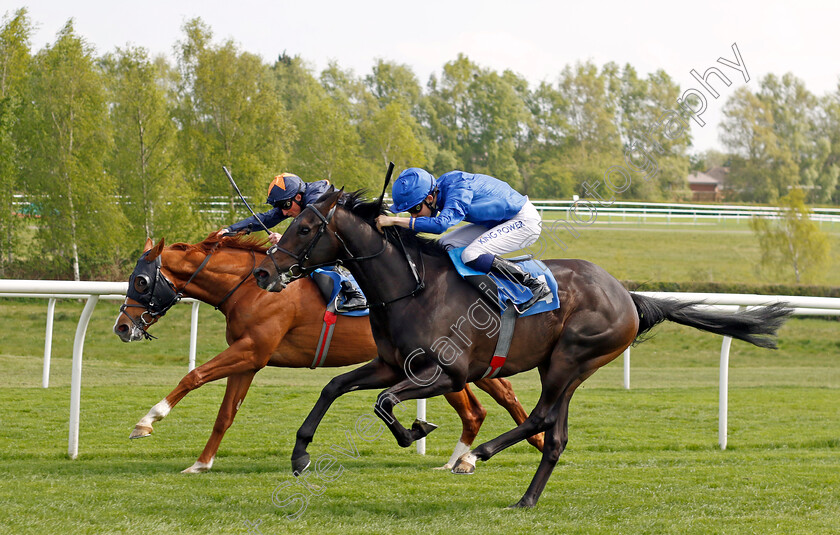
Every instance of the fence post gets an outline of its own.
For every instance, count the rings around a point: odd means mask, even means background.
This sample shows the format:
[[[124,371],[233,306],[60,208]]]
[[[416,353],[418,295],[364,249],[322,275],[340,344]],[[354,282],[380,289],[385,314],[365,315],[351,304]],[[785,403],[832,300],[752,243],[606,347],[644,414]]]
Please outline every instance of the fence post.
[[[719,441],[720,449],[725,450],[727,445],[728,389],[728,373],[729,355],[732,339],[731,337],[725,336],[721,345],[720,364],[719,395]]]
[[[77,327],[74,340],[71,381],[70,420],[69,427],[68,454],[71,459],[76,459],[78,455],[79,421],[80,415],[80,398],[83,349],[87,326],[94,309],[99,299],[99,295],[90,295],[80,317]]]
[[[196,360],[197,332],[198,316],[198,310],[200,302],[197,300],[193,302],[191,312],[191,324],[190,341],[189,356],[188,371],[191,371],[195,368]]]
[[[424,421],[426,420],[426,399],[417,399],[417,419]],[[416,441],[416,445],[417,453],[421,455],[425,455],[425,437]]]
[[[623,361],[624,381],[624,389],[630,389],[630,347],[628,346],[623,353],[624,357]]]
[[[43,368],[42,387],[47,388],[49,387],[49,383],[51,360],[51,352],[53,329],[54,313],[56,301],[56,298],[50,297],[48,303],[46,330]]]

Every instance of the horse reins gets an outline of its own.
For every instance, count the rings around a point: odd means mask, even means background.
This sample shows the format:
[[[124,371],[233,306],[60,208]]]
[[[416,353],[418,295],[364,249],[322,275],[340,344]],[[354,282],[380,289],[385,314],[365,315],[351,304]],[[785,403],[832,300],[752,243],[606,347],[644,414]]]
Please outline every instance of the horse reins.
[[[272,253],[280,251],[298,261],[284,272],[292,281],[305,276],[318,268],[333,265],[340,265],[344,262],[358,262],[375,258],[384,253],[388,244],[387,238],[383,238],[382,248],[374,254],[363,256],[355,256],[349,249],[346,243],[335,230],[331,230],[333,234],[341,244],[349,257],[342,262],[341,260],[323,263],[312,266],[301,265],[308,260],[312,251],[319,240],[326,232],[337,207],[336,203],[325,216],[313,205],[307,205],[303,210],[311,210],[321,221],[318,230],[313,238],[301,253],[295,253],[275,244],[266,252],[272,261],[279,276],[281,271]],[[390,300],[377,303],[368,303],[368,307],[383,307],[394,302],[410,297],[415,296],[424,289],[425,266],[423,262],[423,277],[419,276],[416,266],[405,247],[399,232],[395,232],[400,243],[401,251],[406,259],[416,283],[415,289],[406,294]]]
[[[416,266],[405,247],[399,232],[395,230],[395,233],[400,243],[400,246],[410,268],[416,284],[415,289],[408,293],[396,298],[378,303],[369,303],[368,306],[371,307],[383,308],[387,305],[401,300],[406,298],[415,296],[424,290],[425,286],[424,280],[425,276],[425,264],[423,261],[422,254],[420,255],[420,259],[423,269],[423,273],[422,277],[419,277]],[[384,245],[383,248],[387,245],[387,238],[383,238]]]

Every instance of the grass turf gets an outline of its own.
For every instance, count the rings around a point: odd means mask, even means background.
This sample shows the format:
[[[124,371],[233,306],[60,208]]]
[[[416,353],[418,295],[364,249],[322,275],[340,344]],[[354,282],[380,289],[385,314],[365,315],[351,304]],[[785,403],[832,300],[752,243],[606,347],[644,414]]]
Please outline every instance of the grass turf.
[[[570,410],[570,441],[540,501],[533,511],[504,510],[524,493],[539,461],[539,454],[525,443],[507,449],[467,477],[431,470],[446,461],[460,433],[460,422],[441,398],[429,401],[428,418],[442,427],[429,436],[426,457],[396,446],[388,431],[367,442],[358,436],[353,423],[372,412],[375,392],[351,393],[337,401],[323,422],[309,450],[314,460],[335,456],[331,482],[310,478],[311,492],[293,482],[289,460],[295,432],[327,380],[343,369],[260,371],[233,427],[227,432],[212,472],[191,477],[178,472],[194,463],[210,432],[223,391],[221,383],[207,385],[186,397],[146,440],[128,441],[127,436],[136,421],[174,386],[186,369],[188,306],[175,307],[155,330],[161,340],[123,345],[109,330],[117,311],[114,303],[101,302],[92,319],[85,350],[79,460],[66,459],[70,355],[80,303],[66,300],[58,304],[51,389],[40,389],[44,302],[5,300],[0,307],[0,318],[9,328],[0,355],[5,380],[0,390],[6,409],[0,419],[0,533],[301,533],[447,533],[459,530],[487,533],[563,532],[580,533],[832,533],[840,523],[840,403],[840,323],[815,319],[793,319],[782,329],[779,351],[764,351],[736,341],[732,350],[728,450],[717,449],[717,361],[721,338],[675,325],[659,326],[653,339],[632,349],[632,390],[621,389],[621,358],[605,367],[578,389]],[[201,310],[199,362],[224,348],[221,315],[207,308]],[[478,394],[489,414],[478,440],[487,440],[513,426],[509,416],[482,393]],[[531,371],[511,379],[524,406],[531,408],[539,396],[538,377]],[[406,423],[413,419],[414,403],[396,414]],[[297,519],[287,518],[305,504]]]

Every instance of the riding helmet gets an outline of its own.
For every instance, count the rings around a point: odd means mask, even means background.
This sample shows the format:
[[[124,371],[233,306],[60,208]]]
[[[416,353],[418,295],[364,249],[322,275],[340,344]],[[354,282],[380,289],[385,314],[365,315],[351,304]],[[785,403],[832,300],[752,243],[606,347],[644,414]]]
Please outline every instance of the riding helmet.
[[[268,191],[266,204],[274,205],[275,203],[292,198],[299,193],[303,192],[305,188],[304,183],[298,176],[290,173],[282,173],[279,175],[275,176],[268,188]]]
[[[390,209],[393,213],[403,212],[419,204],[430,194],[434,191],[435,185],[435,179],[433,175],[421,168],[408,168],[401,172],[393,187],[392,192],[394,203]]]

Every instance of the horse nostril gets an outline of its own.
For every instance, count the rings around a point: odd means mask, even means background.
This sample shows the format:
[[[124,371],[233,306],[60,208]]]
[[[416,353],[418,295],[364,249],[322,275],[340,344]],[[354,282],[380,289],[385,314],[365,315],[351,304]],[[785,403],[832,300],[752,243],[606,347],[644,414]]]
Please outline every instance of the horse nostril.
[[[253,271],[255,278],[260,279],[264,279],[268,277],[268,273],[266,270],[259,268],[258,268]]]
[[[124,333],[128,331],[128,326],[125,324],[120,324],[116,329],[117,332],[120,333]]]

